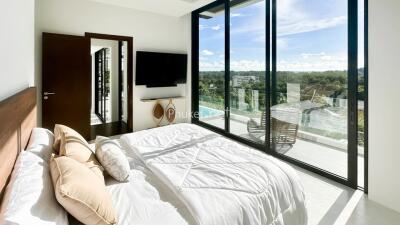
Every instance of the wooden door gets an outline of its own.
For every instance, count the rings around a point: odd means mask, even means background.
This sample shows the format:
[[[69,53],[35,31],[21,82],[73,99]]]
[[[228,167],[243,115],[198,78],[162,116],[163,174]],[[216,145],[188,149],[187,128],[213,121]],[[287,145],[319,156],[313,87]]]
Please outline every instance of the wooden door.
[[[43,33],[42,68],[42,121],[43,127],[53,130],[55,124],[64,124],[74,129],[80,133],[88,140],[90,137],[90,119],[91,97],[91,68],[90,39],[86,37],[67,35]]]

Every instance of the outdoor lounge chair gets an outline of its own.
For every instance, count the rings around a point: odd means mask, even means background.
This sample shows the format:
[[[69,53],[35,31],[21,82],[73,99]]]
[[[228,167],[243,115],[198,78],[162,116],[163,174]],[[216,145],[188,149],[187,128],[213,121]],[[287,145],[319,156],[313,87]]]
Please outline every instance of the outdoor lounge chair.
[[[288,122],[284,121],[271,117],[271,141],[274,141],[275,144],[284,144],[293,145],[296,141],[298,128],[298,124]],[[258,140],[263,141],[262,139],[265,135],[266,120],[265,111],[263,111],[259,122],[253,119],[250,119],[247,124],[247,128],[249,135],[253,138]]]

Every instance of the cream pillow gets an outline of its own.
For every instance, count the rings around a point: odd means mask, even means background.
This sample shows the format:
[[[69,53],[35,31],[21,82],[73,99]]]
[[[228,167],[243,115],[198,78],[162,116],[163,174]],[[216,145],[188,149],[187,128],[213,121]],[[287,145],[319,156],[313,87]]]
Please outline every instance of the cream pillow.
[[[86,140],[76,131],[71,128],[64,125],[58,124],[56,124],[54,128],[54,136],[53,149],[58,153],[60,149],[61,139],[63,131],[64,132],[69,132],[69,133],[74,135],[75,137],[79,139],[83,142],[87,144]]]
[[[126,182],[129,178],[130,168],[129,163],[126,157],[122,151],[121,146],[118,141],[110,139],[106,137],[98,136],[96,139],[96,146],[95,153],[97,157],[101,164],[110,176],[111,176],[118,181],[122,182]]]
[[[111,196],[107,191],[103,182],[100,181],[85,165],[67,157],[52,157],[50,164],[50,170],[57,201],[73,216],[82,223],[90,225],[113,225],[117,224],[117,218],[115,210],[112,204]]]
[[[61,134],[60,156],[66,156],[86,165],[93,172],[104,182],[103,168],[97,159],[94,153],[91,149],[88,143],[83,139],[83,140],[73,132],[71,133],[68,131],[63,131]]]

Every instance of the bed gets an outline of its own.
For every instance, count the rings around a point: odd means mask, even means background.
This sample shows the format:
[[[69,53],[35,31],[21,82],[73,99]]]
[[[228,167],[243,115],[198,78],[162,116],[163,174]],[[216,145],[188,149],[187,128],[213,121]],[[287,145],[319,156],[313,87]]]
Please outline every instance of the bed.
[[[307,225],[307,214],[303,189],[296,172],[288,165],[268,155],[233,141],[196,125],[183,123],[141,131],[124,135],[118,140],[123,147],[123,151],[130,164],[130,180],[126,183],[120,183],[110,177],[106,178],[106,189],[111,195],[113,204],[117,211],[119,224],[186,225],[251,225],[255,224],[272,225]],[[29,89],[0,103],[0,118],[4,123],[0,124],[1,140],[4,144],[0,149],[1,158],[6,160],[0,169],[0,189],[2,193],[9,182],[9,178],[17,157],[27,144],[31,131],[36,124],[36,89]],[[13,118],[3,117],[16,108],[21,112]],[[69,224],[79,224],[71,216]],[[33,102],[30,104],[23,104],[23,102]],[[10,130],[5,130],[6,125]]]
[[[276,225],[280,224],[301,225],[307,224],[307,217],[304,192],[296,172],[288,165],[272,157],[228,139],[222,136],[196,125],[182,123],[123,135],[121,139],[129,146],[129,150],[139,157],[150,171],[154,174],[178,197],[188,210],[197,224],[206,225],[236,225],[267,224]]]

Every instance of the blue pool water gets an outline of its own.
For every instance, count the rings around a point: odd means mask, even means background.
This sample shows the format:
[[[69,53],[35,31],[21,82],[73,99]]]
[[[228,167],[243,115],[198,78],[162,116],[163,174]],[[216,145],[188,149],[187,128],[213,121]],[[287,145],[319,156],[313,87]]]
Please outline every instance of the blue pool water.
[[[224,114],[223,111],[214,109],[207,107],[203,106],[199,106],[199,116],[200,118],[204,118],[216,116],[222,115]]]

